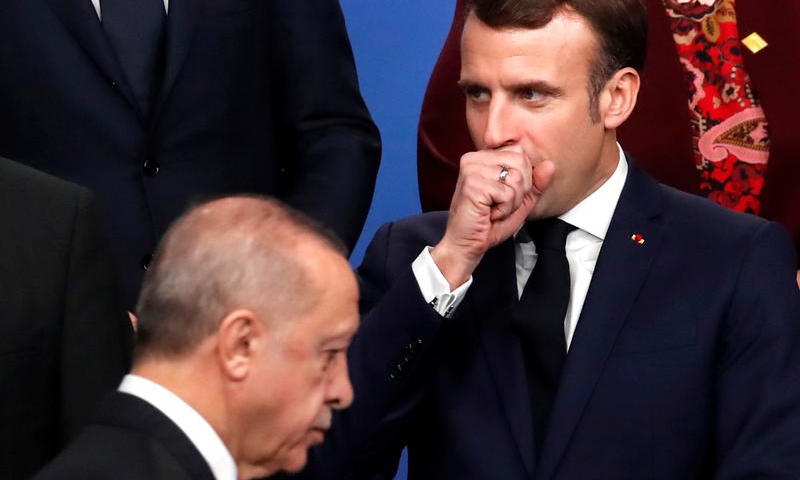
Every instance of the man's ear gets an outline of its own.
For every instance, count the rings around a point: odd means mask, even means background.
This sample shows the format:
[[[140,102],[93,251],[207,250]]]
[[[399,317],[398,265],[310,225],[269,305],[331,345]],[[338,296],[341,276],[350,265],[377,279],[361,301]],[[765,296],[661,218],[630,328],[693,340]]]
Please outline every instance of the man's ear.
[[[217,332],[218,342],[218,354],[222,369],[225,375],[232,380],[239,381],[246,378],[250,370],[258,342],[263,341],[264,331],[264,325],[251,310],[236,310],[226,315],[221,322]]]
[[[635,107],[640,87],[640,77],[638,73],[635,69],[626,67],[616,72],[607,83],[603,93],[604,96],[601,108],[603,109],[602,116],[605,128],[609,130],[618,128],[630,115]]]

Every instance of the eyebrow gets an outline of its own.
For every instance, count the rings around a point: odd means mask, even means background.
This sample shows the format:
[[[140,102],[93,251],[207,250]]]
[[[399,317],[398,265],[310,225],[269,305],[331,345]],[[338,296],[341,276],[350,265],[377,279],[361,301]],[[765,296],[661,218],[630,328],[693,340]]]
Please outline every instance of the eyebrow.
[[[544,81],[530,81],[510,85],[507,89],[516,92],[535,91],[547,96],[554,97],[559,97],[563,95],[563,91],[559,88]],[[466,92],[473,89],[488,90],[485,86],[473,81],[467,80],[459,80],[458,85],[462,91]]]
[[[460,80],[456,83],[462,91],[465,91],[473,89],[486,89],[485,87],[476,82],[471,81],[467,80]]]
[[[559,97],[563,95],[563,90],[553,85],[543,81],[534,81],[530,82],[525,82],[511,85],[509,89],[516,92],[529,91],[535,91],[547,96],[555,97]]]

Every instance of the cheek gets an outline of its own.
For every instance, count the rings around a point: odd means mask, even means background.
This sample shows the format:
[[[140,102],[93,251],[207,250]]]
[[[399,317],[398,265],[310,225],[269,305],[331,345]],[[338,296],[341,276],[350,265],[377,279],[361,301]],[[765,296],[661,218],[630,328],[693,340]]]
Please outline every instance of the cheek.
[[[315,382],[299,378],[296,373],[291,373],[278,385],[273,385],[269,399],[271,404],[268,408],[262,409],[256,414],[251,416],[248,427],[254,434],[254,448],[258,448],[270,455],[281,458],[281,464],[289,457],[296,456],[299,450],[304,450],[307,442],[307,436],[317,417],[324,399],[324,389]]]
[[[324,380],[321,370],[315,362],[292,362],[287,364],[287,368],[283,369],[269,379],[262,379],[260,387],[265,395],[264,400],[270,404],[264,406],[271,411],[277,427],[288,437],[297,436],[299,431],[304,431],[313,418],[323,400],[324,394]]]
[[[287,407],[295,412],[293,416],[298,425],[305,430],[308,426],[315,418],[324,402],[325,383],[324,378],[320,371],[316,370],[312,372],[308,372],[305,376],[295,373],[296,377],[296,381],[294,385],[294,391],[289,394],[294,399]]]
[[[581,102],[574,102],[570,107],[559,111],[558,115],[554,115],[546,125],[546,132],[541,133],[546,138],[556,155],[555,161],[563,163],[562,168],[567,170],[574,171],[588,165],[582,159],[589,157],[595,157],[601,146],[604,133],[604,129],[602,123],[593,123],[588,110],[588,106]]]

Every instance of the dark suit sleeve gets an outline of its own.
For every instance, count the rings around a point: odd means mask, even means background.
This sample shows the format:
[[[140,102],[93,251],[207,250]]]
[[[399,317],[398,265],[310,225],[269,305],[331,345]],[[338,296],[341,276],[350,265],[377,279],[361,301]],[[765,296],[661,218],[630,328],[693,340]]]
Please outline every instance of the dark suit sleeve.
[[[800,471],[800,355],[800,292],[797,287],[793,267],[796,263],[791,242],[784,230],[773,223],[763,225],[754,237],[738,276],[736,292],[727,318],[728,327],[722,339],[714,383],[716,406],[715,428],[717,465],[715,479],[795,479]]]
[[[284,197],[292,205],[333,229],[351,249],[358,239],[371,202],[380,158],[380,137],[360,94],[353,57],[342,14],[337,0],[295,0],[271,2],[273,25],[275,92],[274,97],[282,102],[278,107],[278,123],[287,158],[283,159],[288,183]]]
[[[122,377],[129,370],[132,341],[132,330],[126,314],[117,298],[111,259],[99,234],[90,193],[81,187],[76,204],[73,233],[70,244],[60,349],[60,412],[59,427],[60,441],[64,442],[74,435],[88,419],[102,398],[117,387]]]

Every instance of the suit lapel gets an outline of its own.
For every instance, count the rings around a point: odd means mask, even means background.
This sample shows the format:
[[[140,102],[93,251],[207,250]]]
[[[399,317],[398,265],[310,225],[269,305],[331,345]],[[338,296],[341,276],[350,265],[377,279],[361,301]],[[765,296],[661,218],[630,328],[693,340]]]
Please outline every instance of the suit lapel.
[[[660,210],[659,185],[640,172],[629,161],[629,174],[603,244],[565,365],[554,403],[547,438],[542,448],[536,478],[542,480],[552,478],[576,427],[631,307],[647,275],[662,240],[662,227],[653,220]],[[646,242],[641,245],[630,238],[635,234],[641,234]]]
[[[465,310],[474,317],[478,337],[498,394],[501,400],[511,432],[517,444],[521,458],[530,477],[533,477],[535,466],[535,450],[527,379],[521,346],[508,323],[509,313],[517,298],[514,243],[511,239],[489,251],[474,274],[474,281],[469,294],[465,299]]]
[[[117,86],[122,94],[137,112],[141,113],[131,88],[120,66],[110,45],[94,8],[89,0],[76,1],[72,0],[45,0],[49,5],[76,41],[103,73],[108,77],[110,81]]]
[[[201,0],[170,0],[167,21],[167,37],[166,52],[165,75],[158,94],[158,99],[154,111],[153,119],[157,119],[174,86],[175,82],[187,55],[199,16]]]
[[[93,423],[110,425],[129,430],[144,432],[170,453],[180,464],[193,480],[214,480],[213,474],[208,464],[194,445],[182,430],[164,414],[149,403],[135,396],[119,392],[114,392],[109,395],[96,412]]]

